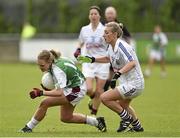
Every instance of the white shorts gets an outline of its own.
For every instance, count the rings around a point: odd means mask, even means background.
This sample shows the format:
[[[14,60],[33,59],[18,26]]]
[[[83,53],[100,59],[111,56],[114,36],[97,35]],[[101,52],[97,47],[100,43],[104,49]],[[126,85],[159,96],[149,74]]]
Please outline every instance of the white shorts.
[[[142,93],[143,89],[139,89],[135,86],[134,86],[130,83],[125,83],[121,84],[121,85],[116,87],[118,90],[120,94],[123,98],[124,99],[132,99],[138,96]]]
[[[150,58],[154,59],[158,61],[160,61],[164,56],[165,58],[165,48],[164,50],[163,48],[159,50],[151,49],[150,54]]]
[[[79,87],[80,89],[80,91],[76,93],[73,93],[72,90],[74,89],[70,88],[64,88],[64,91],[63,92],[66,97],[73,106],[77,105],[80,101],[81,100],[83,99],[86,94],[87,90],[86,83],[85,82]]]
[[[95,78],[95,77],[99,78],[103,80],[106,80],[108,78],[109,74],[109,68],[110,64],[108,63],[83,63],[82,67],[82,71],[85,77]]]

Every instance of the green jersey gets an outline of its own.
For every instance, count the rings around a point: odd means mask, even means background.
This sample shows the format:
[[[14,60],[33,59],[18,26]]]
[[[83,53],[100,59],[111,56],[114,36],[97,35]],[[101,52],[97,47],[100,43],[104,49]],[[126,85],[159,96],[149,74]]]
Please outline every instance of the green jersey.
[[[85,78],[81,71],[78,69],[72,61],[66,58],[59,58],[59,59],[54,62],[56,63],[53,63],[51,68],[50,71],[53,76],[53,80],[54,78],[56,88],[72,88],[78,86],[80,86],[85,80]]]

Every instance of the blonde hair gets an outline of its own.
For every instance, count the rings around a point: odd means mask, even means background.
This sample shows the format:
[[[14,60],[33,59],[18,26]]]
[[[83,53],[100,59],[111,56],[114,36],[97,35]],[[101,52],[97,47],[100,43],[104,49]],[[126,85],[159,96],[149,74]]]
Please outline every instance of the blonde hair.
[[[39,60],[43,60],[50,63],[50,62],[53,63],[55,59],[56,59],[60,58],[61,54],[61,53],[54,50],[44,50],[40,52],[38,56],[38,60],[41,59]]]
[[[110,27],[112,32],[115,33],[116,31],[117,35],[117,38],[120,38],[122,36],[123,32],[121,26],[122,28],[121,24],[119,24],[115,22],[110,22],[108,23],[104,26],[109,27]]]

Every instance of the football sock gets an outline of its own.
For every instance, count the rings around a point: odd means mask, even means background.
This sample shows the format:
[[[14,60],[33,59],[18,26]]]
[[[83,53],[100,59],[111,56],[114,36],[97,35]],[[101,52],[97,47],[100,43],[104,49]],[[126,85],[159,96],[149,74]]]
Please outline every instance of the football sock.
[[[128,112],[124,109],[123,110],[120,114],[119,112],[119,116],[120,116],[122,120],[127,120],[131,118],[131,117]]]
[[[95,117],[87,116],[86,117],[86,124],[92,125],[93,126],[97,126],[98,124],[98,122],[96,118]]]
[[[140,122],[137,118],[136,120],[132,122],[132,126],[136,129],[140,129],[142,127]]]
[[[107,80],[104,86],[104,91],[107,91],[110,85],[110,82],[112,81],[108,80]]]
[[[31,129],[32,129],[40,122],[38,121],[37,121],[33,116],[32,118],[27,124],[27,126]]]

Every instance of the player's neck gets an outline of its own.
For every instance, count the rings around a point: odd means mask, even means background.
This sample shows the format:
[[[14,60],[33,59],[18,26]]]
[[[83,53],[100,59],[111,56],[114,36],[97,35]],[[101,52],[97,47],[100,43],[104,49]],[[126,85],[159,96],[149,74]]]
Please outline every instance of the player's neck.
[[[117,39],[113,39],[115,40],[112,40],[110,44],[111,44],[113,50],[113,52],[116,44]]]
[[[99,23],[100,22],[96,22],[92,23],[92,30],[95,31]]]

